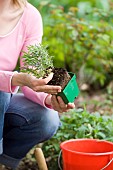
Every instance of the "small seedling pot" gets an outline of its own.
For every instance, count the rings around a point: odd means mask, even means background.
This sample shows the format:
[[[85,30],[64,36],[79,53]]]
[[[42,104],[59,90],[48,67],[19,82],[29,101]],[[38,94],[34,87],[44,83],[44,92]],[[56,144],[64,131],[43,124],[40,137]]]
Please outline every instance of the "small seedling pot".
[[[76,81],[76,75],[73,73],[69,72],[69,74],[71,77],[71,79],[63,90],[56,95],[60,96],[62,98],[65,104],[72,103],[73,103],[75,99],[75,97],[76,99],[79,94],[80,93],[79,88]]]

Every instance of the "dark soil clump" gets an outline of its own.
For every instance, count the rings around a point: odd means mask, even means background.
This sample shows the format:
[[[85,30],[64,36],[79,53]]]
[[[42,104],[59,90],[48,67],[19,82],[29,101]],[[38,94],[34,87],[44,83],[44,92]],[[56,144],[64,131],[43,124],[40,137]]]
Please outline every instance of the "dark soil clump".
[[[66,69],[62,68],[53,68],[52,71],[54,74],[52,80],[47,83],[50,85],[60,85],[62,88],[63,90],[67,84],[70,80],[71,78]]]

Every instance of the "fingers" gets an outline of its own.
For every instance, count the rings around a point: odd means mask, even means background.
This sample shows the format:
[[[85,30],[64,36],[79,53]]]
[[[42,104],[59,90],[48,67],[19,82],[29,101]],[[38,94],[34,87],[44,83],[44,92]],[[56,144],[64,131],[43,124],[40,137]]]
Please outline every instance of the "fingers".
[[[62,112],[66,112],[67,110],[67,103],[66,105],[60,96],[58,96],[57,98],[59,105],[60,103],[60,107],[62,111]]]
[[[42,79],[37,79],[37,83],[40,85],[44,85],[48,83],[53,77],[53,73],[50,73],[49,76],[43,79],[41,78]]]
[[[51,99],[53,109],[59,112],[60,113],[67,112],[71,109],[75,108],[75,107],[74,103],[71,103],[65,104],[61,97],[59,96],[56,97],[54,94],[52,97],[52,101]]]
[[[51,103],[54,110],[59,111],[57,112],[62,113],[62,109],[60,107],[56,96],[54,94],[51,99]]]
[[[67,108],[70,109],[74,109],[75,108],[75,104],[73,103],[68,103]]]
[[[53,74],[52,72],[47,78],[43,79],[38,79],[35,77],[31,75],[29,75],[28,74],[27,79],[26,83],[27,81],[27,86],[31,88],[33,90],[37,92],[44,92],[50,94],[58,94],[56,93],[61,92],[61,87],[60,86],[46,85],[52,78]]]
[[[44,79],[46,83],[47,84],[53,77],[53,73],[50,73],[48,77]]]
[[[34,91],[39,92],[44,92],[50,94],[58,94],[56,93],[61,92],[61,87],[59,86],[45,85],[41,85],[43,86],[36,86],[34,89]]]

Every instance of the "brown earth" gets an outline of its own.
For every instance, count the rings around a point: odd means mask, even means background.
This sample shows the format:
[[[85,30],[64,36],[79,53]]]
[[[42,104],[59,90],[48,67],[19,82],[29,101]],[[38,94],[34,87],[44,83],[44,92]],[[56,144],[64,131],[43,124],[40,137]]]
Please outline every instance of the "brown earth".
[[[54,74],[52,80],[48,82],[50,83],[47,84],[52,85],[60,85],[62,88],[63,90],[71,78],[67,71],[65,70],[67,69],[61,68],[53,68],[52,71]]]

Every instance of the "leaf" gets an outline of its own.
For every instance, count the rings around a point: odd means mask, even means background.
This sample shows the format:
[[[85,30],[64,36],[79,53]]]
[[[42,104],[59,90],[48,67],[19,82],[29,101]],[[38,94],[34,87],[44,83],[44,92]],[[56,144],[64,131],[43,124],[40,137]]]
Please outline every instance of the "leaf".
[[[105,139],[106,137],[106,135],[104,133],[100,132],[99,131],[96,135],[97,137],[101,139]]]
[[[44,1],[41,1],[40,4],[41,6],[45,6],[49,4],[51,2],[48,0]]]
[[[104,9],[105,11],[109,11],[110,8],[108,0],[98,0],[100,1],[96,0],[96,3],[98,7]]]

